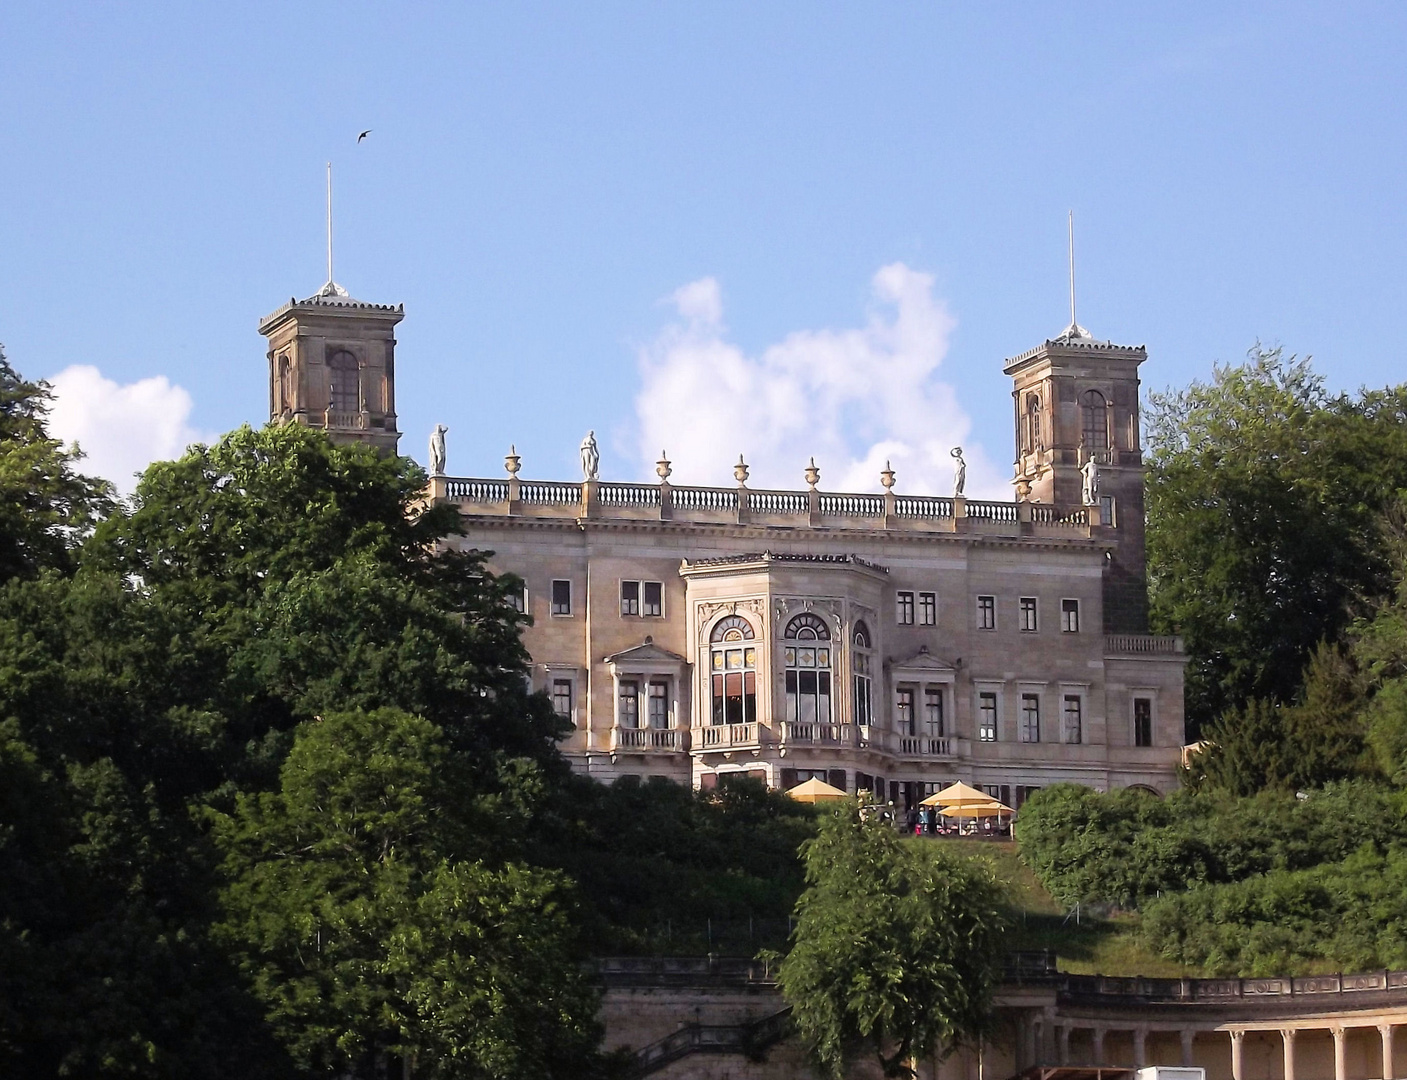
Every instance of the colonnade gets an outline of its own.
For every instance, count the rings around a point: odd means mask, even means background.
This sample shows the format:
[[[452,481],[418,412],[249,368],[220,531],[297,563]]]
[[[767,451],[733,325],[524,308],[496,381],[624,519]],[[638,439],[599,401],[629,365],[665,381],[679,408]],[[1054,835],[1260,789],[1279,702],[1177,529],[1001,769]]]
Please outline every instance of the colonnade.
[[[1140,1068],[1148,1065],[1148,1036],[1178,1032],[1181,1065],[1194,1066],[1197,1036],[1221,1035],[1229,1039],[1232,1080],[1249,1080],[1244,1041],[1250,1033],[1274,1033],[1281,1041],[1283,1060],[1282,1073],[1276,1080],[1329,1080],[1318,1076],[1298,1076],[1296,1068],[1296,1039],[1307,1031],[1327,1031],[1332,1035],[1334,1048],[1334,1080],[1348,1080],[1347,1033],[1354,1028],[1376,1028],[1381,1045],[1381,1067],[1373,1080],[1399,1080],[1394,1069],[1395,1028],[1400,1025],[1367,1018],[1355,1023],[1346,1018],[1310,1019],[1288,1023],[1283,1019],[1261,1023],[1225,1023],[1213,1026],[1179,1025],[1174,1022],[1124,1023],[1097,1022],[1058,1016],[1053,1008],[1019,1010],[1016,1015],[1015,1059],[1018,1071],[1036,1064],[1130,1066]],[[1106,1037],[1115,1032],[1131,1034],[1132,1061],[1108,1062],[1105,1052]],[[1071,1038],[1075,1032],[1087,1032],[1089,1039],[1088,1061],[1072,1061]]]

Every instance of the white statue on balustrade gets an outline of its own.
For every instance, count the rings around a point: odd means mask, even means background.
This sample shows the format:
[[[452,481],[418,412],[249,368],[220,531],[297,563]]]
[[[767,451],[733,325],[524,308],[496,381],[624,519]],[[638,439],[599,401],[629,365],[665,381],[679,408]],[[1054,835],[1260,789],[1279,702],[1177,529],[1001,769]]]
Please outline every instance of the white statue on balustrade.
[[[585,481],[594,481],[598,479],[600,457],[593,430],[591,430],[583,440],[580,447],[581,465]]]
[[[449,429],[444,424],[437,424],[431,434],[429,444],[431,475],[436,476],[444,476],[446,467],[446,448],[445,435]]]
[[[961,447],[955,447],[950,451],[954,461],[954,497],[964,497],[965,484],[967,468]]]

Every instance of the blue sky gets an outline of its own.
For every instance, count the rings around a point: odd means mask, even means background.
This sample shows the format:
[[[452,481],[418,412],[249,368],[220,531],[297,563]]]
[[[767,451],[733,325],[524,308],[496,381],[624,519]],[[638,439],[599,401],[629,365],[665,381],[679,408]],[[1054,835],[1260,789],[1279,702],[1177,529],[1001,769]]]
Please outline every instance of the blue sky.
[[[1263,340],[1312,355],[1334,387],[1403,380],[1398,351],[1407,282],[1405,157],[1407,6],[1383,4],[490,4],[72,5],[11,2],[0,7],[0,340],[21,372],[60,379],[63,433],[80,435],[100,472],[118,473],[194,437],[266,418],[266,377],[259,316],[323,284],[323,162],[335,164],[337,279],[359,298],[407,305],[397,353],[403,450],[420,458],[431,425],[448,423],[451,472],[495,476],[512,441],[530,477],[573,476],[581,435],[596,429],[607,479],[651,476],[656,440],[677,439],[685,479],[728,484],[738,452],[747,452],[761,482],[798,486],[805,453],[816,453],[826,481],[868,475],[877,453],[897,455],[901,490],[942,487],[936,449],[958,441],[972,448],[977,484],[995,494],[1010,473],[1010,396],[1000,361],[1059,332],[1067,322],[1065,213],[1076,213],[1080,322],[1100,337],[1149,346],[1144,386],[1180,385]]]

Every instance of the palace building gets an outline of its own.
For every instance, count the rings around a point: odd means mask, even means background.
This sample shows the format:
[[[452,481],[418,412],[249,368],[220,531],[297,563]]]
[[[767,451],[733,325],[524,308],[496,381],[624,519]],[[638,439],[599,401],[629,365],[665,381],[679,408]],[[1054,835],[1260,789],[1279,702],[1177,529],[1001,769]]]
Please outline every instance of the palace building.
[[[575,767],[599,779],[658,776],[705,788],[742,773],[782,788],[815,777],[907,806],[944,785],[962,779],[1017,807],[1033,789],[1066,780],[1103,790],[1136,785],[1164,792],[1175,786],[1183,737],[1183,652],[1180,640],[1148,634],[1138,385],[1146,350],[1097,340],[1073,323],[1064,333],[1004,362],[1013,383],[1015,470],[1011,502],[909,495],[888,469],[865,494],[828,492],[813,461],[797,490],[755,490],[740,460],[732,487],[674,486],[668,460],[658,462],[656,483],[599,480],[593,443],[583,446],[583,479],[544,481],[520,479],[520,458],[510,453],[500,478],[432,475],[429,495],[459,508],[466,531],[454,544],[493,552],[491,568],[521,576],[533,683],[575,727],[562,748]],[[330,282],[315,296],[283,306],[259,325],[269,340],[270,417],[325,429],[334,438],[396,449],[394,330],[403,308],[358,302]]]

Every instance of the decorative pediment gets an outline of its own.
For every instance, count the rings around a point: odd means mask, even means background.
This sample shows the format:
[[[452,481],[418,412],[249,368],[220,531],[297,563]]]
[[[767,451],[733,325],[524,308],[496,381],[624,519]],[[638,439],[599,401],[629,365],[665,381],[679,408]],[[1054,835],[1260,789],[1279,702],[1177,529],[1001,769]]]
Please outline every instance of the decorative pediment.
[[[892,661],[890,666],[893,672],[932,674],[941,673],[951,675],[957,670],[955,665],[931,653],[926,645],[920,647],[919,651],[908,659]]]
[[[604,663],[612,664],[664,663],[683,664],[687,662],[684,657],[656,645],[651,637],[647,637],[644,642],[604,657]]]

